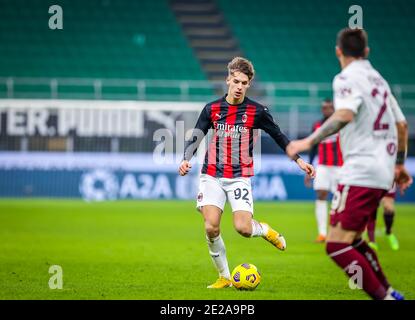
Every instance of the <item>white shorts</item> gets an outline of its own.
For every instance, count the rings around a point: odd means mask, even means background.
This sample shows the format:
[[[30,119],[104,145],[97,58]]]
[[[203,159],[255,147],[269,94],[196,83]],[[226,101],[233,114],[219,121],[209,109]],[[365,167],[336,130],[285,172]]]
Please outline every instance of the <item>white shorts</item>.
[[[313,186],[314,190],[325,190],[329,191],[334,194],[336,191],[339,177],[339,173],[340,167],[336,166],[335,166],[318,165],[316,171],[316,177],[315,177]]]
[[[201,207],[208,205],[213,205],[221,209],[223,212],[226,201],[227,198],[232,208],[232,212],[239,211],[247,211],[253,213],[253,201],[251,183],[251,179],[242,177],[234,178],[216,178],[206,174],[201,174],[200,176],[199,189],[196,206],[199,211],[201,211]]]

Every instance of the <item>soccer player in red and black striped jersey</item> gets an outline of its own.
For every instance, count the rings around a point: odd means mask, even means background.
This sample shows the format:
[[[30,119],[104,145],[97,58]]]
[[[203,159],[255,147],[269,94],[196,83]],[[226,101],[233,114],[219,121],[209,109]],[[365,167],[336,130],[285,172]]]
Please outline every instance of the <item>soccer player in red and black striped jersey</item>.
[[[339,170],[343,162],[339,140],[339,134],[337,133],[326,138],[312,148],[309,154],[309,162],[312,164],[317,152],[318,154],[318,165],[316,169],[316,176],[314,180],[313,187],[316,192],[317,198],[315,205],[315,213],[318,229],[318,235],[316,241],[317,242],[321,243],[325,241],[327,234],[327,215],[328,207],[327,200],[329,192],[336,193]],[[332,100],[327,98],[323,102],[321,106],[321,110],[323,118],[314,123],[312,129],[313,132],[320,128],[323,124],[334,112],[334,108]],[[309,176],[305,176],[305,186],[311,186],[311,181]]]
[[[185,146],[184,158],[179,168],[180,175],[186,175],[191,167],[190,161],[201,141],[207,133],[209,129],[213,129],[213,135],[207,150],[200,178],[199,191],[197,198],[197,208],[202,214],[204,219],[206,235],[209,251],[215,266],[219,273],[219,279],[207,288],[223,288],[231,286],[230,273],[226,256],[225,246],[220,233],[220,222],[226,199],[228,199],[232,208],[234,228],[242,235],[246,237],[262,237],[281,250],[285,250],[286,244],[284,237],[265,223],[260,223],[253,219],[253,201],[250,177],[254,175],[253,164],[253,146],[257,137],[256,129],[264,129],[284,151],[289,141],[274,121],[267,107],[246,97],[246,92],[249,87],[254,76],[254,69],[250,61],[240,57],[235,57],[228,65],[228,76],[226,82],[228,86],[228,93],[219,99],[207,104],[203,109],[196,124],[191,140]],[[296,155],[292,157],[301,169],[314,178],[314,168]]]

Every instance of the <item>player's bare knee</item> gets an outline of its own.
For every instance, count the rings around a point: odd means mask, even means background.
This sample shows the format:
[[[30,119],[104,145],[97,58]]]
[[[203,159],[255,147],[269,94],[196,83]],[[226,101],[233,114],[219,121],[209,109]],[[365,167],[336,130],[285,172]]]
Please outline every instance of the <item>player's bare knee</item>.
[[[320,200],[327,200],[328,196],[328,191],[324,190],[317,190],[317,199]]]
[[[218,226],[214,226],[209,224],[206,224],[205,227],[205,231],[207,236],[211,239],[216,237],[219,236],[220,232],[220,228]]]
[[[393,214],[394,210],[394,200],[391,198],[387,198],[386,196],[383,200],[384,212],[386,215],[391,214]]]
[[[235,226],[235,230],[240,234],[245,237],[250,237],[252,233],[252,226],[247,224],[240,223],[236,223]]]

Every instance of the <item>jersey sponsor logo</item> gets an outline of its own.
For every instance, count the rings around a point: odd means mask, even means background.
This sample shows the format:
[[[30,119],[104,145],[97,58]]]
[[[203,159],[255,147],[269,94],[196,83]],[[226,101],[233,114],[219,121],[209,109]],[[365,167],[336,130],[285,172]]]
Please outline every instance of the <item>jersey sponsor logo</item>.
[[[222,123],[214,122],[214,127],[217,133],[217,136],[222,137],[226,137],[239,138],[241,134],[242,133],[246,133],[248,132],[248,128],[244,126],[238,125],[234,125],[226,123]]]
[[[387,151],[390,155],[394,155],[397,149],[397,147],[395,143],[393,142],[392,142],[388,144],[387,147]]]

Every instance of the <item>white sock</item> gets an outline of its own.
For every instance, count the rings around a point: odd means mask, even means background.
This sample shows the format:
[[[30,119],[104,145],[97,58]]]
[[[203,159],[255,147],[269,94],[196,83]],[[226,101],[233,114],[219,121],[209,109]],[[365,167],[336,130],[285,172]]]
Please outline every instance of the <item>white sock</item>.
[[[211,239],[206,236],[207,241],[210,255],[214,264],[219,273],[219,276],[222,276],[228,279],[230,279],[230,273],[226,256],[226,249],[223,240],[220,235],[215,238]]]
[[[327,212],[328,208],[327,201],[325,200],[316,200],[315,205],[315,213],[318,227],[318,231],[320,235],[326,236],[327,234]]]
[[[251,237],[257,237],[264,236],[267,234],[268,230],[268,226],[264,224],[260,223],[253,219],[252,220],[252,232]]]

